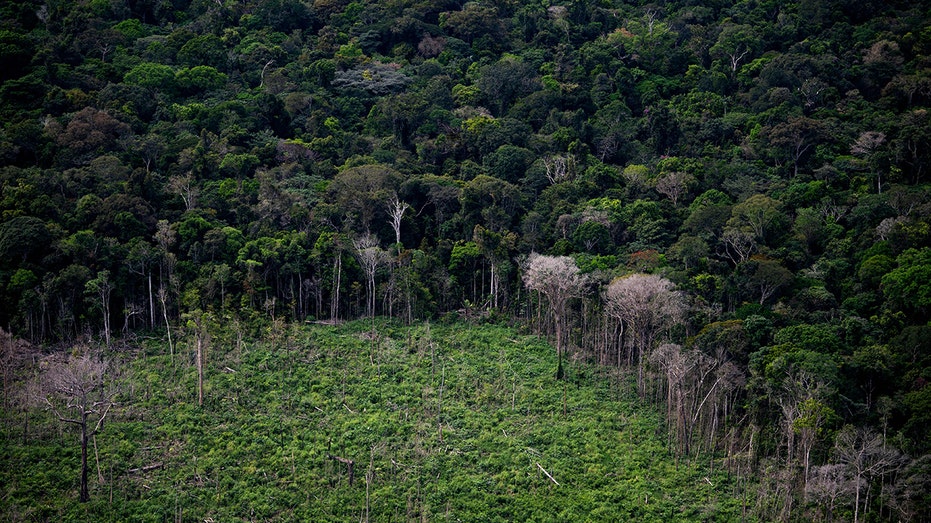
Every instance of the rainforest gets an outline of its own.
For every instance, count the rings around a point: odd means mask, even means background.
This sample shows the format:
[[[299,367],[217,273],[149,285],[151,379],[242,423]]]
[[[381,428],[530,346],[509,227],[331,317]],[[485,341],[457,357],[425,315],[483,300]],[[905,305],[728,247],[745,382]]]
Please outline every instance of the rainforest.
[[[904,0],[727,1],[513,0],[0,0],[0,364],[3,374],[0,445],[0,516],[9,521],[931,521],[931,7]]]

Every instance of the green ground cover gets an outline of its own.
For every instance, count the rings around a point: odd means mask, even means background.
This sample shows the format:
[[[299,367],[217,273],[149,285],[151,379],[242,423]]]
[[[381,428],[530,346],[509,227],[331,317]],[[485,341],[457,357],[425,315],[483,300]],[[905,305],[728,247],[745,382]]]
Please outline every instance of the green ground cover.
[[[567,382],[555,381],[555,349],[541,339],[498,326],[376,324],[358,322],[338,327],[318,325],[280,329],[260,341],[238,343],[223,333],[212,337],[208,351],[204,406],[198,407],[193,348],[181,343],[173,359],[164,347],[152,345],[125,359],[119,409],[96,439],[96,457],[91,457],[91,502],[78,504],[79,447],[73,431],[35,409],[24,439],[23,412],[8,412],[0,480],[5,520],[148,521],[590,521],[730,520],[739,518],[742,505],[733,480],[707,465],[677,463],[667,450],[660,414],[636,401],[631,381],[579,363],[572,364]],[[348,459],[353,461],[351,485]]]

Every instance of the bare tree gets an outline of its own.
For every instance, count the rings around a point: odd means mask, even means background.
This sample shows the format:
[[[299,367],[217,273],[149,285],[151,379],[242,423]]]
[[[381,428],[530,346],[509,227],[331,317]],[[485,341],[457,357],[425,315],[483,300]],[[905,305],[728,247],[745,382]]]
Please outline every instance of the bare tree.
[[[398,198],[397,194],[393,194],[387,203],[389,212],[391,219],[391,224],[395,234],[395,244],[401,244],[401,223],[404,213],[411,206]]]
[[[683,293],[675,290],[672,282],[660,276],[636,273],[616,279],[608,286],[605,296],[607,314],[621,322],[631,334],[631,344],[636,353],[638,370],[638,392],[642,395],[644,391],[644,356],[653,346],[661,333],[682,320],[686,311],[686,302]]]
[[[211,314],[196,310],[189,315],[188,323],[188,327],[192,330],[195,337],[195,360],[198,377],[197,393],[198,401],[198,406],[202,406],[204,397],[205,369],[206,364],[207,352],[210,342],[210,334],[209,329],[212,318]]]
[[[43,376],[43,394],[46,405],[61,422],[77,426],[80,431],[81,457],[80,490],[80,502],[89,502],[87,451],[89,440],[103,429],[104,422],[114,403],[116,391],[108,380],[109,363],[90,350],[84,349],[79,357],[73,355],[66,359],[50,359]]]
[[[189,211],[197,207],[197,202],[199,194],[199,189],[192,175],[188,173],[184,175],[174,175],[170,177],[167,186],[168,190],[177,195],[181,198],[185,206],[185,210]]]
[[[379,267],[383,265],[387,260],[387,254],[382,248],[378,246],[378,241],[376,237],[370,234],[366,234],[352,241],[356,256],[366,276],[367,294],[366,312],[369,317],[373,317],[375,310],[375,277]]]
[[[703,441],[695,436],[709,435],[709,440],[713,438],[719,411],[726,411],[730,391],[740,386],[745,378],[733,363],[706,354],[699,350],[685,350],[677,344],[663,343],[650,355],[649,360],[666,372],[667,414],[670,430],[675,436],[678,454],[688,456],[693,452],[693,441]]]
[[[690,174],[677,171],[665,174],[656,180],[656,190],[671,200],[674,206],[677,208],[679,199],[688,191],[689,187],[694,181],[694,177]]]
[[[554,155],[544,158],[543,162],[546,172],[546,176],[552,185],[571,179],[574,173],[576,161],[574,155],[568,154],[563,155]]]
[[[550,256],[531,253],[526,262],[523,278],[525,285],[530,289],[535,290],[547,297],[554,319],[558,360],[557,379],[562,379],[563,375],[562,357],[565,351],[568,312],[567,308],[569,300],[583,296],[585,292],[589,279],[586,275],[581,274],[576,262],[568,256]]]
[[[724,228],[721,240],[724,246],[724,254],[736,265],[745,262],[757,249],[758,245],[753,233],[742,228],[732,227],[729,226]]]
[[[168,302],[169,294],[168,285],[173,279],[173,273],[176,262],[176,256],[168,250],[175,242],[177,235],[175,230],[171,228],[168,220],[159,220],[157,224],[157,230],[154,237],[159,247],[158,253],[160,260],[159,272],[160,276],[159,281],[159,287],[157,293],[162,309],[163,317],[167,331],[170,353],[173,357],[173,344],[171,336],[171,327],[168,312]]]
[[[876,131],[865,131],[859,136],[851,147],[851,153],[856,156],[864,159],[869,167],[871,174],[876,175],[877,194],[882,193],[882,174],[880,169],[877,169],[876,162],[877,153],[886,141],[886,134]]]
[[[843,465],[837,464],[828,464],[812,468],[810,477],[805,488],[805,494],[808,499],[826,512],[825,517],[828,522],[833,521],[833,513],[840,499],[852,490],[850,479]]]
[[[931,489],[931,454],[926,454],[913,460],[903,467],[902,471],[896,475],[896,482],[885,493],[890,507],[894,512],[899,521],[906,523],[913,521],[927,521],[927,515],[931,513],[931,499],[927,496]]]
[[[885,439],[870,428],[862,427],[856,427],[848,425],[839,431],[836,438],[834,452],[838,461],[845,466],[852,479],[852,486],[854,490],[854,523],[858,523],[860,514],[861,498],[864,487],[869,485],[873,478],[884,474],[900,466],[903,460],[901,455],[897,450],[886,446]],[[869,505],[868,499],[863,505],[865,510]]]

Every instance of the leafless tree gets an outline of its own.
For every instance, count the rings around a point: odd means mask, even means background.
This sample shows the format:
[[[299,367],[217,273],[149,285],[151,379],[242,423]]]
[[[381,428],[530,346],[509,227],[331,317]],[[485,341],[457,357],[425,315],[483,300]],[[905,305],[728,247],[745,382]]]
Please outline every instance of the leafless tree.
[[[574,173],[575,165],[576,161],[574,156],[570,154],[564,155],[555,155],[544,158],[543,161],[546,172],[546,176],[552,185],[571,179]]]
[[[717,428],[718,412],[727,410],[730,391],[740,386],[744,380],[744,376],[734,364],[693,349],[687,350],[676,344],[663,343],[648,358],[666,373],[667,413],[668,422],[675,438],[678,454],[688,456],[693,452],[693,442],[702,441],[703,435],[708,435],[710,441]]]
[[[550,256],[531,253],[525,264],[523,280],[527,288],[537,291],[547,297],[555,323],[556,345],[559,363],[558,364],[557,376],[560,380],[563,374],[562,359],[565,349],[567,335],[568,303],[571,299],[580,297],[584,295],[589,279],[586,275],[581,274],[579,268],[573,259],[567,256]]]
[[[837,464],[827,464],[822,466],[812,467],[811,476],[805,487],[805,494],[808,499],[826,512],[825,519],[829,522],[833,520],[833,514],[837,505],[844,496],[852,490],[851,481],[843,465]]]
[[[174,175],[170,177],[168,182],[167,187],[171,192],[178,195],[182,200],[185,206],[185,210],[189,211],[196,208],[199,191],[197,184],[192,175],[189,173],[184,175]]]
[[[401,223],[404,213],[411,206],[398,198],[397,194],[393,194],[387,203],[388,209],[391,219],[391,224],[395,234],[395,244],[401,244]]]
[[[160,262],[159,272],[160,276],[159,281],[159,287],[157,293],[158,298],[162,307],[163,318],[167,331],[170,353],[173,357],[173,344],[171,336],[171,327],[168,315],[168,307],[169,291],[168,286],[174,277],[173,273],[176,262],[176,256],[169,250],[176,240],[177,236],[176,231],[171,228],[168,220],[159,220],[157,224],[157,230],[154,237],[159,247],[158,253]]]
[[[885,492],[888,504],[900,522],[907,523],[914,521],[927,521],[927,517],[931,512],[929,504],[928,494],[931,490],[931,454],[926,454],[913,460],[903,467],[902,473],[896,474],[896,480],[892,487]]]
[[[671,200],[674,206],[678,206],[678,201],[688,190],[689,186],[694,180],[693,176],[684,172],[677,171],[665,174],[656,180],[656,190]]]
[[[95,297],[97,304],[100,308],[103,319],[103,329],[105,341],[107,346],[111,345],[110,334],[111,330],[110,321],[110,298],[115,285],[110,279],[110,272],[107,270],[103,270],[98,273],[97,277],[87,282],[85,288],[86,293]]]
[[[80,502],[89,502],[87,451],[89,440],[103,429],[104,422],[114,404],[116,391],[109,379],[109,363],[97,354],[85,348],[80,355],[73,355],[67,358],[54,357],[48,361],[43,375],[42,386],[43,398],[47,406],[61,422],[77,426],[80,432],[81,458],[80,489]]]
[[[901,465],[903,460],[901,454],[896,450],[887,446],[883,437],[869,428],[863,427],[856,427],[848,425],[839,431],[836,438],[834,452],[839,463],[845,465],[852,480],[852,487],[854,491],[854,523],[858,523],[860,515],[861,499],[864,487],[868,487],[872,479],[889,472]],[[867,499],[862,505],[866,508],[870,505]]]
[[[366,276],[367,294],[366,312],[369,317],[373,317],[375,310],[375,277],[378,270],[387,260],[387,254],[382,248],[378,246],[378,241],[376,237],[370,234],[366,234],[353,240],[353,246],[355,250],[355,254]]]
[[[641,396],[644,392],[644,357],[662,333],[682,320],[686,311],[686,303],[684,294],[675,290],[672,282],[660,276],[636,273],[616,279],[608,286],[605,296],[607,314],[624,324],[631,337],[631,345],[636,354],[638,370],[638,390]]]
[[[851,153],[856,156],[863,158],[869,167],[871,174],[876,175],[877,190],[877,194],[882,193],[882,174],[880,170],[876,168],[876,152],[882,147],[886,140],[886,134],[876,131],[867,131],[862,133],[855,141],[851,147]]]
[[[210,331],[209,327],[212,319],[210,313],[206,313],[198,310],[188,315],[188,326],[193,332],[195,340],[195,360],[198,377],[197,395],[198,399],[198,406],[202,406],[204,398],[205,369],[206,365],[207,352],[210,342]]]
[[[753,233],[747,230],[741,228],[731,227],[725,227],[721,239],[724,246],[724,254],[736,265],[745,262],[757,249],[757,242]]]

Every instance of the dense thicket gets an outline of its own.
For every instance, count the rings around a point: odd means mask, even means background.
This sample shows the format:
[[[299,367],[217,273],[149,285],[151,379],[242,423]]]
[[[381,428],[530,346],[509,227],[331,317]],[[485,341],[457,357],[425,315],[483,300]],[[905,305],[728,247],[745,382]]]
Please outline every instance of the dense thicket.
[[[371,313],[417,320],[457,312],[523,319],[558,335],[577,359],[649,371],[639,389],[667,406],[672,446],[684,455],[710,450],[751,453],[755,464],[768,467],[760,488],[770,489],[772,514],[795,518],[799,501],[853,499],[851,515],[919,520],[930,500],[908,488],[927,480],[931,402],[931,186],[927,177],[931,156],[931,13],[922,3],[832,0],[797,2],[383,2],[327,0],[115,2],[110,1],[0,2],[0,324],[22,338],[47,343],[158,331],[166,336],[206,312],[250,322],[348,319]],[[631,273],[646,273],[674,284],[688,308],[687,319],[644,336],[605,302],[609,282]],[[540,296],[522,287],[523,262],[531,252],[571,257],[589,280],[588,292],[553,319]],[[901,452],[883,468],[853,466],[843,450],[874,442],[880,433],[881,449]]]

